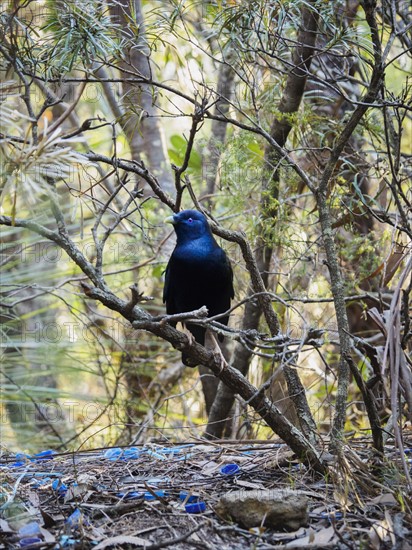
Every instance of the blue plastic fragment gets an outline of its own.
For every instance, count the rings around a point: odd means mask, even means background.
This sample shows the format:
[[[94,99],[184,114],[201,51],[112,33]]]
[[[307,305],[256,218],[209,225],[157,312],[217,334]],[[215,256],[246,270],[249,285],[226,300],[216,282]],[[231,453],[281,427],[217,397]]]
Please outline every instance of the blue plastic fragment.
[[[32,458],[36,460],[47,460],[52,459],[54,454],[56,454],[57,453],[53,450],[49,449],[40,452],[34,455],[33,456]]]
[[[120,448],[113,448],[106,450],[104,454],[103,453],[104,458],[106,458],[110,460],[117,460],[122,456],[123,452],[124,451]]]
[[[68,490],[68,486],[59,479],[55,479],[52,483],[52,489],[56,491],[57,491],[60,496],[64,496],[67,492]]]
[[[47,484],[51,481],[51,477],[45,477],[41,479],[38,479],[34,477],[33,478],[30,482],[31,487],[36,488],[40,487]],[[37,476],[38,474],[36,473],[35,475]]]
[[[17,468],[25,465],[27,463],[24,461],[17,461],[15,462],[10,464],[9,466],[12,468]]]
[[[147,454],[152,457],[162,461],[167,460],[166,456],[157,452],[149,450],[147,450],[146,453]]]
[[[76,508],[72,514],[66,519],[66,523],[74,527],[78,526],[82,523],[83,517],[83,515],[80,509]]]
[[[182,456],[177,457],[176,460],[183,461],[183,460],[187,460],[193,456],[193,453],[188,453]]]
[[[19,545],[21,548],[33,546],[31,545],[37,545],[43,542],[41,538],[39,537],[24,537],[26,538],[22,538],[19,542]]]
[[[229,476],[234,475],[240,472],[240,467],[235,463],[230,463],[220,468],[220,473],[223,475]]]
[[[30,457],[30,456],[25,453],[19,453],[21,452],[17,453],[16,452],[15,459],[19,461],[26,461],[31,458]]]
[[[206,509],[206,503],[203,501],[200,501],[192,503],[186,504],[185,509],[187,513],[192,514],[198,514],[204,512]]]
[[[61,548],[68,548],[73,547],[77,544],[78,540],[72,538],[67,535],[62,535],[59,542]]]
[[[190,494],[189,493],[184,491],[180,491],[179,495],[179,499],[182,501],[186,501],[186,503],[191,503],[198,502],[199,500],[199,496]]]
[[[18,531],[19,538],[20,537],[29,537],[37,535],[41,533],[39,524],[38,523],[33,521],[26,524],[21,527]]]
[[[20,467],[26,465],[30,460],[30,456],[24,453],[16,453],[15,458],[15,462],[11,463],[8,467],[15,468]]]
[[[124,449],[122,458],[125,460],[136,459],[140,457],[141,453],[140,449],[136,447],[132,447]]]
[[[339,511],[333,511],[331,512],[322,512],[319,516],[323,519],[342,519],[343,515],[343,513]]]
[[[156,490],[155,492],[154,490],[154,495],[151,493],[149,491],[144,493],[144,499],[147,501],[151,501],[156,500],[156,496],[157,497],[163,498],[167,496],[167,492],[166,492],[163,490]]]
[[[152,484],[167,483],[171,480],[170,479],[169,477],[158,477],[154,478],[151,478],[147,480],[147,484],[151,486]]]

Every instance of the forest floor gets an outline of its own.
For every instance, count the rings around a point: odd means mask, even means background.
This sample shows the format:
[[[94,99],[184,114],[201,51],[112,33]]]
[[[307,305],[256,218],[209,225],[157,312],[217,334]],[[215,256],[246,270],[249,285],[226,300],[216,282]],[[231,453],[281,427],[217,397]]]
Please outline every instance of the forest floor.
[[[412,550],[411,496],[407,491],[398,451],[388,444],[384,462],[371,461],[372,454],[370,440],[356,439],[347,442],[343,459],[331,466],[331,474],[326,479],[312,473],[299,463],[283,442],[217,442],[196,441],[174,446],[154,442],[143,446],[104,449],[74,453],[56,454],[46,451],[34,456],[2,454],[1,460],[0,527],[0,548],[9,549],[71,548],[76,549],[132,548],[157,549],[217,549],[221,550],[315,548],[355,549],[359,548]],[[247,528],[216,513],[216,504],[223,495],[237,490],[266,492],[280,489],[294,492],[308,500],[308,521],[291,533],[282,528],[262,527]],[[411,458],[412,436],[404,442],[406,459]]]

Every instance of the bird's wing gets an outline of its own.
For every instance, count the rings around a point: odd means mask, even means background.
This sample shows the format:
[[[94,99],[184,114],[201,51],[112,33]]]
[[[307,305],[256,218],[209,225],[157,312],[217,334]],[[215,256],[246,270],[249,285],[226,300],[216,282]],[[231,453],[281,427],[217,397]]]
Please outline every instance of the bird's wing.
[[[170,276],[171,267],[170,269],[171,260],[170,258],[165,271],[165,280],[163,292],[163,303],[165,303],[168,301],[170,294],[170,280],[171,274]]]
[[[233,270],[229,259],[226,253],[223,249],[219,247],[220,262],[222,267],[222,274],[227,285],[227,290],[228,296],[232,299],[234,298],[233,275]]]
[[[233,299],[234,299],[235,293],[234,294],[233,278],[234,278],[232,266],[230,261],[226,254],[225,252],[228,272],[230,284],[230,298]]]

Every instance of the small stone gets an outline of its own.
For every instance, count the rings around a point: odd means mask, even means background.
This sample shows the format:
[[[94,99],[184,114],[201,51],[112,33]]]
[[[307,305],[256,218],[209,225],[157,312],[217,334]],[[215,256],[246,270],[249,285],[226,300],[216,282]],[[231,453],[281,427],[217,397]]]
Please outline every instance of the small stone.
[[[298,491],[282,490],[254,490],[250,491],[242,490],[227,493],[221,497],[215,508],[216,513],[223,518],[228,519],[230,518],[246,528],[250,528],[263,525],[273,528],[291,531],[296,530],[308,524],[308,501],[307,497]]]

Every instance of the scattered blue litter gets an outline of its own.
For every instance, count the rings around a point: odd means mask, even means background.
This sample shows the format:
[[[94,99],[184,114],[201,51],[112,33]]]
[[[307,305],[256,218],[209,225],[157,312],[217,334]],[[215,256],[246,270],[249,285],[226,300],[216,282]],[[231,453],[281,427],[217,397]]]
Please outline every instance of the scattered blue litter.
[[[16,452],[15,459],[19,461],[24,461],[30,458],[30,456],[29,455],[25,453],[19,453],[21,452],[17,453]]]
[[[131,447],[123,450],[123,457],[121,457],[125,460],[135,459],[139,458],[141,454],[141,450],[139,448],[135,447]]]
[[[168,458],[163,454],[159,454],[161,453],[157,452],[151,450],[147,450],[146,453],[148,455],[159,460],[165,461]]]
[[[25,465],[27,463],[24,461],[17,461],[15,462],[10,464],[9,467],[13,468],[17,468]]]
[[[206,509],[206,503],[203,501],[197,501],[199,502],[190,503],[185,505],[185,509],[187,513],[192,514],[198,514],[204,512]]]
[[[47,476],[41,479],[37,479],[37,477],[33,477],[33,478],[30,482],[31,487],[33,488],[37,488],[47,484],[51,481],[52,478]],[[37,472],[35,475],[37,476]]]
[[[240,472],[240,467],[235,463],[230,463],[220,468],[220,472],[222,475],[229,476],[237,474]]]
[[[14,463],[10,464],[9,466],[13,468],[20,467],[26,465],[30,460],[30,456],[24,453],[16,453],[15,458],[16,459]]]
[[[70,537],[67,535],[62,535],[59,542],[59,545],[56,545],[55,549],[60,548],[70,548],[75,546],[79,541]]]
[[[147,501],[152,501],[156,500],[157,497],[163,498],[167,496],[168,496],[166,491],[162,490],[157,490],[152,492],[155,494],[153,494],[148,491],[144,493],[144,499]]]
[[[189,493],[184,491],[180,491],[179,495],[179,499],[182,501],[186,501],[186,503],[191,503],[198,502],[199,500],[199,496],[190,494]]]
[[[342,519],[343,515],[343,513],[338,511],[333,511],[331,512],[322,512],[320,515],[321,519],[330,519],[328,520],[335,519]]]
[[[41,533],[40,527],[38,523],[33,521],[28,523],[21,527],[18,531],[18,536],[21,537],[31,537],[37,535]]]
[[[67,493],[68,489],[68,486],[59,479],[55,479],[52,483],[52,489],[57,492],[59,496],[63,496]]]
[[[405,448],[404,451],[405,454],[412,454],[412,448]]]
[[[41,538],[39,537],[24,537],[26,538],[22,538],[19,542],[19,545],[21,548],[30,547],[33,545],[37,545],[43,542]]]
[[[122,456],[123,452],[124,451],[120,448],[113,448],[106,450],[104,454],[103,453],[104,458],[106,458],[110,460],[117,460]]]
[[[147,484],[149,485],[162,483],[166,483],[170,482],[170,478],[168,477],[162,477],[164,478],[159,477],[157,478],[151,478],[147,480]]]
[[[83,515],[80,509],[76,508],[72,514],[66,519],[66,523],[72,527],[76,527],[80,525],[83,521]]]
[[[183,453],[186,449],[193,447],[193,444],[185,444],[187,445],[182,445],[174,447],[169,448],[165,447],[159,450],[159,452],[165,455],[174,455]]]
[[[53,458],[53,454],[54,456],[56,453],[56,451],[49,449],[40,452],[32,456],[34,457],[31,457],[35,460],[49,460]]]
[[[187,460],[195,455],[192,453],[188,453],[181,456],[179,456],[175,459],[179,461]]]

